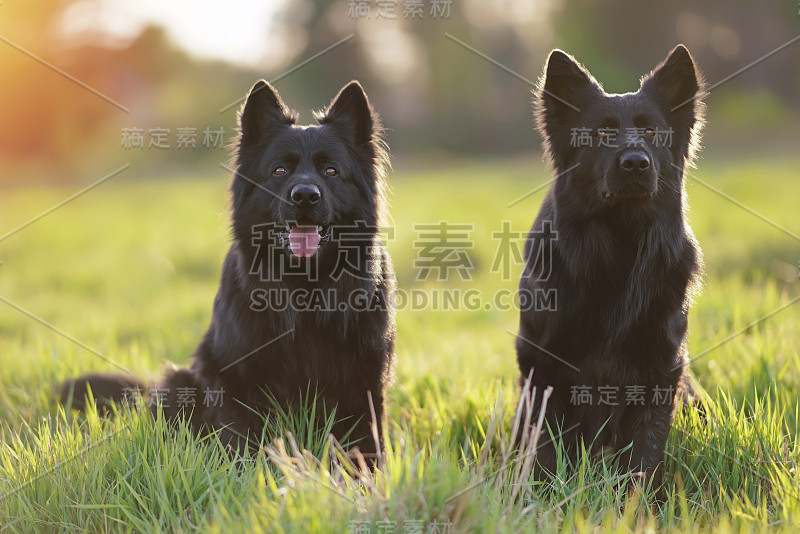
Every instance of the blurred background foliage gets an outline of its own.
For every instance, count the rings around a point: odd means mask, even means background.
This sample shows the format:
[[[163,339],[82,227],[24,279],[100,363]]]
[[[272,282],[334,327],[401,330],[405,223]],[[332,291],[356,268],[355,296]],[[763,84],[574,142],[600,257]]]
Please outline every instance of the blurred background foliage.
[[[307,110],[324,106],[342,85],[354,77],[361,81],[384,118],[396,165],[447,164],[449,156],[474,158],[535,153],[540,147],[531,125],[531,86],[452,41],[446,32],[532,81],[537,80],[549,50],[557,46],[573,54],[612,92],[635,91],[639,80],[680,41],[688,45],[711,84],[723,79],[800,33],[798,6],[794,1],[760,2],[737,0],[650,2],[567,0],[451,0],[448,17],[431,15],[431,0],[424,1],[422,17],[405,18],[403,0],[396,1],[395,20],[387,19],[371,1],[368,16],[355,16],[353,1],[285,0],[258,3],[236,2],[208,9],[179,1],[164,7],[145,0],[139,10],[116,0],[41,0],[34,3],[6,0],[0,6],[0,125],[0,185],[42,182],[90,182],[124,163],[132,162],[131,174],[166,177],[194,172],[205,175],[228,157],[224,151],[202,147],[203,129],[225,130],[226,142],[235,135],[237,105],[221,113],[222,108],[242,97],[257,78],[272,79],[352,33],[355,37],[276,82],[288,105],[300,111],[303,122],[312,120]],[[797,144],[796,126],[800,115],[800,42],[725,83],[708,97],[709,119],[705,145],[724,158],[746,149],[749,156],[791,151]],[[128,108],[123,111],[31,58],[31,53]],[[176,128],[197,128],[197,149],[175,149]],[[145,149],[127,149],[122,146],[123,128],[143,128]],[[148,148],[150,128],[170,128],[170,150]],[[242,52],[222,48],[236,42]],[[149,10],[163,17],[141,15]],[[203,28],[202,21],[219,22]]]

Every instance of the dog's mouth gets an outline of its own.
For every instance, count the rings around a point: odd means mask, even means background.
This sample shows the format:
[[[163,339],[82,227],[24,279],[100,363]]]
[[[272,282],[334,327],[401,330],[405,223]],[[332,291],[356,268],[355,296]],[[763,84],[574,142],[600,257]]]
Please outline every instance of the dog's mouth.
[[[293,255],[299,257],[313,257],[326,243],[330,242],[331,234],[330,225],[318,225],[300,221],[287,223],[284,228],[279,231],[279,242]]]
[[[656,191],[624,191],[612,193],[607,191],[601,193],[601,198],[608,203],[613,203],[621,201],[646,202],[656,195]]]
[[[600,196],[606,203],[613,204],[617,202],[624,202],[645,203],[654,197],[657,193],[657,188],[651,188],[644,184],[628,184],[615,190],[604,189],[600,192]]]

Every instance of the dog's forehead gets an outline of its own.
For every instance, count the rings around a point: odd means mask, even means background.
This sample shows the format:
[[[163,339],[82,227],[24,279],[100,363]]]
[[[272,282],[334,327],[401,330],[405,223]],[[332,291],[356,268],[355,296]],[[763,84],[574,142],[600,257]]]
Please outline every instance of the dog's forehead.
[[[641,93],[641,91],[618,94],[605,94],[591,102],[589,106],[586,110],[587,115],[599,118],[604,118],[615,117],[623,119],[645,114],[649,115],[658,113],[658,108],[651,99]]]
[[[342,141],[327,128],[323,125],[315,125],[293,125],[289,128],[285,129],[280,135],[275,138],[270,149],[280,152],[292,152],[304,155],[312,155],[317,152],[334,150],[343,147]]]

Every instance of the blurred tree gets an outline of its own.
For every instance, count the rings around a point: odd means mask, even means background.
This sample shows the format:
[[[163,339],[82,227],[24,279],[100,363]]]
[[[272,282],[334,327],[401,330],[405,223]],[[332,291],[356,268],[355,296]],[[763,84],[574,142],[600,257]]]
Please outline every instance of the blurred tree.
[[[302,121],[312,120],[305,110],[323,107],[348,80],[359,78],[383,117],[395,155],[448,152],[475,157],[532,152],[539,145],[531,123],[531,82],[537,81],[550,48],[560,47],[584,62],[610,92],[635,90],[638,80],[679,41],[688,45],[712,84],[799,34],[800,20],[792,3],[757,3],[741,0],[677,1],[669,4],[635,3],[623,0],[591,1],[451,0],[447,16],[432,14],[434,0],[422,0],[420,16],[406,17],[407,0],[380,2],[394,5],[393,19],[371,0],[369,17],[354,17],[351,0],[297,0],[285,1],[270,26],[263,71],[217,61],[199,60],[171,42],[163,28],[149,26],[133,39],[121,42],[102,38],[102,28],[81,39],[67,40],[57,30],[61,16],[74,1],[43,0],[35,4],[5,3],[0,8],[0,35],[129,108],[128,114],[6,43],[0,43],[0,60],[5,74],[0,89],[0,181],[20,178],[13,169],[29,167],[41,175],[65,179],[115,167],[119,161],[133,161],[142,173],[204,167],[204,173],[219,172],[218,162],[227,160],[225,152],[204,150],[124,151],[120,146],[122,128],[170,128],[173,144],[177,127],[224,129],[228,141],[235,135],[237,104],[220,113],[220,109],[242,97],[258,77],[273,80],[289,105],[304,113]],[[711,138],[734,147],[734,138],[744,136],[768,146],[784,138],[800,110],[799,42],[716,89],[709,99],[710,126],[723,125]],[[353,33],[354,37],[308,63],[302,63]],[[504,66],[493,65],[481,53]]]

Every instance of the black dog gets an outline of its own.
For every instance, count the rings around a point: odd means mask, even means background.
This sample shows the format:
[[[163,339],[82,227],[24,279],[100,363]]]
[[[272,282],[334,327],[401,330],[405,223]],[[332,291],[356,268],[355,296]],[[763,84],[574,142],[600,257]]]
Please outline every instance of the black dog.
[[[538,415],[545,387],[553,387],[544,418],[554,434],[563,433],[565,447],[574,455],[577,441],[582,437],[593,454],[609,447],[619,450],[631,445],[621,456],[624,466],[644,473],[654,486],[660,486],[664,451],[676,401],[685,390],[687,314],[694,285],[700,273],[700,251],[685,218],[684,168],[693,162],[703,118],[702,92],[703,82],[687,49],[680,45],[642,81],[637,93],[606,94],[592,76],[570,56],[557,50],[550,54],[535,102],[535,117],[546,155],[556,175],[525,245],[526,266],[519,286],[522,309],[516,346],[522,385],[529,375],[537,393],[533,405]],[[557,469],[554,444],[544,435],[537,455],[539,476]]]
[[[372,431],[372,408],[378,425],[377,435],[380,440],[385,388],[392,364],[395,328],[393,312],[387,304],[395,283],[390,259],[378,236],[385,206],[384,179],[388,158],[379,121],[359,83],[353,82],[343,88],[326,111],[317,116],[319,125],[299,126],[272,86],[260,80],[251,90],[240,116],[241,133],[236,146],[235,161],[236,171],[231,185],[233,242],[224,263],[210,327],[195,353],[193,367],[172,372],[151,393],[169,418],[189,417],[194,430],[220,429],[222,441],[240,446],[243,440],[258,441],[267,414],[276,406],[289,409],[301,403],[301,397],[309,392],[337,412],[333,435],[359,447],[362,453],[373,456],[379,446]],[[80,408],[88,383],[96,396],[120,401],[125,387],[144,387],[138,381],[124,377],[91,375],[66,384],[63,393],[72,395]]]

